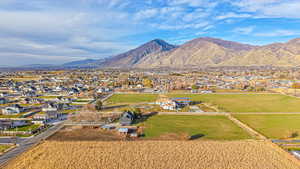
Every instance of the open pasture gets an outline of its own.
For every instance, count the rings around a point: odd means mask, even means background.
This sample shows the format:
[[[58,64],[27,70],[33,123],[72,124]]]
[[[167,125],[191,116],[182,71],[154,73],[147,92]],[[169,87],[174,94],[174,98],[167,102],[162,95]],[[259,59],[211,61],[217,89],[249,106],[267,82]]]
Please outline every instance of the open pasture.
[[[190,100],[196,101],[200,101],[204,102],[209,103],[216,106],[220,111],[231,112],[242,112],[240,113],[247,112],[300,112],[300,99],[294,97],[278,94],[179,94],[173,95],[175,94],[169,94],[168,97],[188,97],[192,99]]]
[[[251,137],[242,129],[237,126],[225,116],[221,115],[211,116],[178,115],[177,115],[157,115],[151,117],[144,122],[139,125],[144,126],[145,138],[164,139],[170,139],[174,135],[191,137],[191,139],[198,139],[203,140],[201,139],[220,140],[231,140],[250,139]]]
[[[105,103],[109,105],[118,104],[129,104],[140,103],[151,102],[155,102],[157,99],[158,94],[115,94],[109,98]]]
[[[233,116],[235,117],[255,130],[259,132],[269,138],[276,139],[298,139],[300,138],[299,133],[300,135],[300,114],[234,114]]]

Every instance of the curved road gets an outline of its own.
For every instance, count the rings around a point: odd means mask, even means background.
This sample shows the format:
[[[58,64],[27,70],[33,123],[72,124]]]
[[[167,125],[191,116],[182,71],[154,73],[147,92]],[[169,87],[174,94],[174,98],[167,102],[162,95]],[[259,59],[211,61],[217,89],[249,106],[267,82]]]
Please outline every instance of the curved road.
[[[20,143],[17,147],[6,153],[1,156],[0,157],[0,168],[3,168],[7,163],[7,162],[16,157],[30,148],[38,144],[47,138],[52,135],[59,130],[64,126],[63,123],[59,123],[59,124],[53,126],[38,135],[28,139],[25,141]]]

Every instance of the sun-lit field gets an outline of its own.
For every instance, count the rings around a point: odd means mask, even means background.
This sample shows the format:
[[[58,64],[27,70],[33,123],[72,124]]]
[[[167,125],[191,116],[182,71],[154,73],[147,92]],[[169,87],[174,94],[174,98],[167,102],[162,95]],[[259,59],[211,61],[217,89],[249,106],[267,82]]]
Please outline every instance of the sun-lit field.
[[[157,115],[151,117],[141,124],[140,125],[144,126],[145,138],[153,138],[166,137],[171,134],[183,135],[187,135],[189,137],[194,137],[201,140],[203,139],[220,140],[232,140],[247,139],[251,138],[245,131],[237,126],[225,116],[220,115],[212,116],[204,116],[182,115]]]
[[[126,103],[124,104],[138,103],[149,102],[153,102],[157,100],[157,94],[114,94],[113,96],[109,98],[106,102],[108,104],[119,104]]]
[[[267,142],[261,141],[229,141],[225,142],[209,141],[150,141],[96,142],[65,142],[47,141],[34,148],[18,157],[9,163],[6,169],[23,169],[27,168],[34,169],[85,169],[89,168],[106,169],[164,169],[171,168],[190,169],[194,168],[201,169],[222,169],[224,168],[231,169],[295,169],[300,168],[299,160],[298,161],[279,148]]]
[[[3,153],[9,149],[15,146],[13,145],[9,145],[5,144],[7,145],[0,145],[0,154]]]
[[[195,101],[201,101],[205,102],[210,103],[217,106],[221,111],[232,112],[300,112],[300,99],[294,97],[277,94],[177,94],[175,95],[170,93],[169,97],[188,97]]]
[[[269,138],[284,139],[291,138],[295,138],[299,139],[300,137],[300,114],[235,114],[234,117],[235,117],[252,128]]]
[[[220,111],[231,112],[300,112],[300,99],[294,97],[278,94],[251,94],[246,94],[168,94],[169,98],[176,97],[188,97],[195,101],[199,101],[211,104],[218,108]],[[156,94],[115,94],[105,102],[110,105],[115,104],[132,104],[149,102],[153,102],[157,99],[158,95]]]

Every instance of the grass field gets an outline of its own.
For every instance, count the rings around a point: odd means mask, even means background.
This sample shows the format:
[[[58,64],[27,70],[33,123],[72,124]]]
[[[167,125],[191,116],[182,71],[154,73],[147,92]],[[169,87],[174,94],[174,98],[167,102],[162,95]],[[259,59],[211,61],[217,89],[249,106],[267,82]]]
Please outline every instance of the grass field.
[[[131,104],[136,103],[149,102],[153,102],[157,100],[157,94],[114,94],[113,96],[109,98],[106,102],[108,104]]]
[[[300,99],[293,97],[277,94],[201,94],[203,95],[197,94],[169,94],[170,97],[188,97],[195,101],[201,101],[213,104],[221,110],[219,111],[232,112],[300,112]]]
[[[200,101],[208,103],[216,106],[220,111],[231,112],[242,112],[240,113],[247,112],[300,112],[300,99],[284,95],[276,94],[168,94],[169,97],[188,97],[195,101]],[[153,102],[157,100],[158,94],[115,94],[105,102],[109,105],[124,104],[131,104],[149,102]]]
[[[268,142],[250,140],[252,141],[159,141],[111,141],[105,142],[97,141],[78,141],[74,142],[70,141],[65,141],[61,142],[55,141],[46,141],[31,149],[25,152],[15,159],[9,162],[5,169],[23,169],[27,168],[34,169],[88,169],[96,168],[123,169],[190,169],[196,168],[200,169],[263,169],[300,169],[299,161],[289,155],[278,147]]]
[[[41,126],[42,125],[36,124],[32,124],[32,125],[25,126],[14,128],[8,130],[10,131],[31,131],[35,130]]]
[[[269,138],[278,139],[286,139],[292,136],[293,133],[298,133],[300,136],[300,113],[299,115],[295,114],[234,114],[234,118],[235,117],[252,128]],[[300,137],[295,135],[295,138],[299,139]]]
[[[14,146],[12,145],[0,145],[0,154],[3,153],[8,149]]]
[[[139,125],[146,127],[145,128],[145,138],[158,138],[170,134],[188,134],[188,136],[195,136],[195,137],[203,135],[200,139],[225,140],[232,140],[247,139],[251,138],[247,133],[237,126],[232,122],[225,116],[209,116],[177,115],[157,115],[151,117],[144,122]]]

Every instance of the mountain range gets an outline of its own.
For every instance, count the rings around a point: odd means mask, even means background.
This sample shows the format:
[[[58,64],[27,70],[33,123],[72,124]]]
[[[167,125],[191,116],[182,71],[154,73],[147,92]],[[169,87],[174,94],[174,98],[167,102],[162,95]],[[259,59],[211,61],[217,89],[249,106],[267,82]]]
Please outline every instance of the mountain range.
[[[72,66],[83,67],[88,66],[106,68],[192,68],[214,66],[300,66],[300,39],[293,39],[285,43],[276,43],[260,46],[246,44],[209,37],[201,37],[187,42],[179,46],[173,45],[166,42],[164,40],[158,39],[153,40],[127,52],[115,56],[109,57],[105,59],[95,60],[88,59],[88,60],[77,61],[64,64],[64,66]]]

